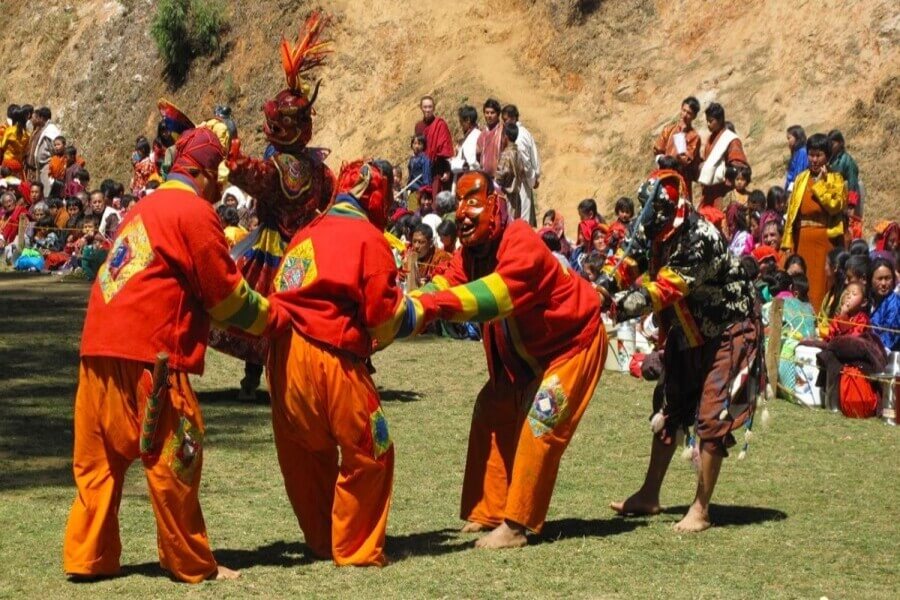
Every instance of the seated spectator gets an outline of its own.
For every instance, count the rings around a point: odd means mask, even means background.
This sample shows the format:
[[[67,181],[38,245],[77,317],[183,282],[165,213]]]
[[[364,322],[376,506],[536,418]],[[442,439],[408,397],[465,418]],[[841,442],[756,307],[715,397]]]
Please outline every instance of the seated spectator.
[[[751,254],[755,246],[750,229],[748,210],[747,206],[736,203],[729,207],[729,212],[734,214],[733,224],[729,223],[729,229],[731,232],[733,227],[733,234],[728,248],[730,253],[736,258],[740,258]]]
[[[853,283],[857,283],[864,286],[868,286],[871,265],[871,261],[867,253],[866,254],[850,255],[847,260],[845,270],[846,284]]]
[[[66,230],[67,237],[74,234],[82,228],[82,222],[84,218],[84,208],[80,198],[73,196],[66,199],[66,207],[67,219],[64,227]]]
[[[544,243],[555,257],[565,269],[570,269],[571,266],[565,256],[561,252],[561,244],[559,239],[555,232],[550,227],[544,227],[538,232]]]
[[[900,224],[896,221],[892,221],[882,220],[876,224],[872,253],[873,257],[881,257],[891,261],[896,254],[900,251]]]
[[[435,196],[434,207],[435,211],[442,221],[446,221],[455,222],[455,212],[457,207],[456,200],[452,192],[448,190],[443,190]]]
[[[773,300],[764,305],[762,311],[763,324],[766,329],[766,348],[769,343],[770,319],[773,304],[780,301],[782,315],[777,388],[781,395],[790,398],[795,387],[795,361],[796,348],[802,340],[815,337],[816,323],[815,315],[810,304],[799,299],[794,288],[795,281],[785,271],[778,271],[767,277],[767,286]]]
[[[733,189],[726,193],[723,197],[719,208],[728,216],[728,210],[731,205],[736,203],[747,207],[750,192],[748,187],[752,180],[752,169],[747,165],[737,165],[726,169],[726,182],[733,182]]]
[[[433,213],[434,207],[434,203],[430,185],[422,185],[418,190],[418,207],[416,214],[421,218],[429,214]]]
[[[455,253],[458,243],[458,234],[455,220],[445,220],[437,227],[437,233],[443,250],[451,254]]]
[[[51,197],[46,201],[49,213],[53,220],[55,229],[64,229],[68,216],[62,199],[55,197]]]
[[[804,303],[809,303],[809,284],[808,279],[803,272],[791,275],[792,281],[792,291],[795,297],[800,301]],[[813,333],[808,337],[814,337],[818,332],[814,329]]]
[[[850,254],[841,248],[835,248],[827,254],[825,262],[824,277],[826,289],[827,289],[817,316],[818,323],[817,328],[820,337],[827,335],[830,321],[837,313],[839,308],[841,295],[846,284],[845,267]]]
[[[897,278],[894,264],[883,258],[876,258],[871,265],[870,291],[871,303],[871,324],[874,332],[879,338],[887,351],[900,351],[900,296],[897,292]]]
[[[762,226],[760,244],[762,245],[769,246],[778,251],[783,234],[782,228],[778,222],[774,220],[770,220]]]
[[[785,262],[784,269],[787,273],[789,275],[793,277],[801,274],[805,276],[806,274],[806,263],[802,256],[794,254],[789,256]],[[808,279],[807,281],[807,287],[808,285]]]
[[[441,273],[453,256],[443,250],[435,247],[433,236],[433,231],[429,225],[422,223],[413,228],[410,250],[415,252],[417,257],[417,272],[416,289],[430,282],[434,275]]]
[[[855,239],[850,243],[848,247],[848,251],[851,256],[869,256],[869,249],[868,245],[866,241],[862,239]]]
[[[865,282],[851,281],[845,287],[842,293],[838,313],[830,323],[828,332],[824,338],[827,342],[838,336],[850,335],[859,337],[868,330],[869,320],[869,305],[867,289]]]
[[[552,209],[544,213],[542,220],[542,226],[551,228],[558,238],[560,242],[561,248],[560,252],[568,258],[571,254],[572,248],[566,237],[565,230],[565,222],[562,214]]]
[[[787,195],[784,189],[779,186],[771,186],[766,194],[765,209],[761,216],[761,226],[763,227],[771,220],[777,221],[779,225],[783,228],[785,219],[785,214],[787,206]]]

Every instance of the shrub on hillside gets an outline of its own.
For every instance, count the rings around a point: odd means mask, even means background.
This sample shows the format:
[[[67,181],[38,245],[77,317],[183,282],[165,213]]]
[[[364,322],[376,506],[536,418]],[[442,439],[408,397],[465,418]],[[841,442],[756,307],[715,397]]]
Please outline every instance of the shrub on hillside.
[[[159,0],[151,25],[151,34],[165,64],[166,71],[175,83],[182,82],[187,73],[192,59],[198,56],[210,55],[221,53],[223,47],[219,38],[227,28],[223,5],[216,0]]]

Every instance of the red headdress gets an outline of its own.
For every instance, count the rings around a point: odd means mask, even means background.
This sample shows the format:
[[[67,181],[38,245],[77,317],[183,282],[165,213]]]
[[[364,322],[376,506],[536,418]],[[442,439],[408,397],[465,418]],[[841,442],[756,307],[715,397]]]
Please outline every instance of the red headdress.
[[[286,39],[282,38],[280,49],[281,60],[287,83],[287,88],[283,90],[272,100],[267,101],[262,108],[266,118],[264,132],[268,140],[279,150],[284,150],[304,146],[311,140],[313,105],[317,97],[319,82],[312,90],[309,83],[303,80],[302,74],[315,68],[322,64],[330,50],[330,40],[320,39],[323,28],[329,23],[329,18],[318,12],[313,12],[308,18],[300,32],[296,44],[290,44]]]
[[[379,169],[376,165],[369,161],[360,159],[351,163],[342,165],[336,188],[338,194],[348,194],[352,196],[366,213],[371,223],[381,230],[386,227],[388,212],[392,202],[391,190],[389,188],[389,179]]]
[[[190,129],[180,137],[176,143],[176,153],[171,172],[189,174],[190,169],[197,169],[215,172],[219,164],[225,158],[225,151],[222,143],[216,133],[205,127]]]

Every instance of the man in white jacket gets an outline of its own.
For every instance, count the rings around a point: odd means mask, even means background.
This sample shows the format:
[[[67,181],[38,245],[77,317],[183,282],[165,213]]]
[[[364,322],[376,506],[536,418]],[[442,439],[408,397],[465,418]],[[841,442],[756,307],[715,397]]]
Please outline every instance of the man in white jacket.
[[[519,120],[519,111],[515,105],[509,104],[502,109],[502,116],[504,123],[515,123],[518,128],[518,136],[516,142],[524,170],[524,176],[521,182],[519,195],[521,202],[521,218],[528,221],[532,226],[536,226],[536,214],[534,192],[539,186],[541,165],[537,147],[534,139],[529,130],[525,128]]]
[[[50,121],[52,115],[49,107],[38,107],[31,116],[34,129],[33,135],[38,139],[30,147],[32,152],[27,158],[28,165],[33,167],[46,192],[50,192],[53,181],[49,173],[49,164],[53,151],[53,140],[62,134],[60,129]]]

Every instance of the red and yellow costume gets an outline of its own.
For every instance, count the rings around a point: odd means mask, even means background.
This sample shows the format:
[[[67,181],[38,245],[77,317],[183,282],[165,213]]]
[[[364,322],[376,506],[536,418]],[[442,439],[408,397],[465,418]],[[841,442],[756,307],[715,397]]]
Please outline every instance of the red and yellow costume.
[[[336,204],[295,235],[276,274],[271,302],[291,318],[292,331],[272,341],[268,364],[274,435],[285,486],[308,546],[319,557],[332,558],[337,565],[383,565],[385,532],[392,488],[394,452],[377,391],[364,362],[374,350],[387,346],[395,337],[420,332],[423,313],[419,302],[405,298],[396,282],[397,272],[393,256],[382,232],[391,195],[389,181],[373,164],[360,161],[342,168]]]
[[[204,579],[218,571],[210,549],[198,497],[203,455],[204,424],[199,406],[188,379],[188,373],[201,374],[211,319],[259,335],[267,328],[269,303],[250,289],[232,261],[213,206],[198,195],[191,172],[196,169],[213,173],[225,151],[210,130],[196,129],[181,138],[170,179],[128,213],[92,288],[82,338],[80,376],[74,411],[75,440],[73,469],[78,493],[68,518],[64,548],[64,568],[68,574],[92,576],[116,574],[121,550],[117,515],[126,469],[140,454],[141,419],[150,389],[149,367],[161,350],[169,354],[170,387],[165,394],[155,435],[161,452],[143,461],[157,524],[160,564],[176,578],[193,583]]]
[[[457,322],[481,321],[490,377],[476,400],[470,432],[468,455],[462,494],[461,518],[493,527],[507,520],[539,533],[544,523],[560,460],[597,385],[606,353],[605,332],[600,326],[600,307],[597,295],[586,281],[562,266],[524,220],[506,224],[489,179],[482,172],[464,174],[457,183],[459,206],[456,216],[464,248],[454,256],[446,271],[416,293],[430,316]]]
[[[320,65],[329,51],[330,41],[319,39],[328,19],[314,12],[306,22],[296,45],[291,45],[283,39],[281,45],[281,59],[288,86],[262,107],[265,116],[264,133],[275,152],[268,158],[261,160],[242,156],[235,144],[227,162],[230,182],[258,200],[256,210],[260,225],[244,242],[235,247],[234,254],[240,270],[254,289],[266,296],[273,291],[273,279],[286,247],[296,232],[316,215],[316,211],[325,209],[333,197],[334,175],[323,161],[329,153],[324,149],[306,148],[312,136],[312,117],[319,84],[313,88],[301,78],[302,74]],[[267,342],[262,339],[249,343],[243,338],[215,334],[211,342],[215,348],[255,364],[261,364],[266,360]]]

